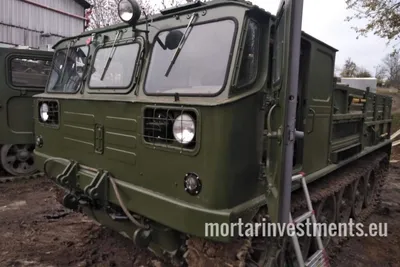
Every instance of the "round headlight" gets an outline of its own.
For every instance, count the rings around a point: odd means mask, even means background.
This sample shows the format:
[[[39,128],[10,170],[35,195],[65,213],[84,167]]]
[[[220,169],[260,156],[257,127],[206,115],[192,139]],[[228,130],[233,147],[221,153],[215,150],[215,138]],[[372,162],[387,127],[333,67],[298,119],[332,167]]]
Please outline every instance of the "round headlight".
[[[48,120],[49,116],[48,114],[49,108],[47,104],[43,103],[40,107],[40,115],[41,119],[45,122]]]
[[[175,138],[179,143],[186,144],[190,143],[194,138],[195,134],[195,124],[193,119],[190,115],[186,114],[182,114],[174,121],[173,128],[173,133]]]
[[[121,0],[118,5],[118,13],[121,20],[127,23],[131,24],[135,24],[138,20],[140,18],[141,12],[140,6],[138,4],[135,0]]]
[[[133,7],[130,1],[126,0],[123,0],[119,2],[118,10],[119,14],[119,15],[124,22],[127,22],[132,19],[133,15]]]

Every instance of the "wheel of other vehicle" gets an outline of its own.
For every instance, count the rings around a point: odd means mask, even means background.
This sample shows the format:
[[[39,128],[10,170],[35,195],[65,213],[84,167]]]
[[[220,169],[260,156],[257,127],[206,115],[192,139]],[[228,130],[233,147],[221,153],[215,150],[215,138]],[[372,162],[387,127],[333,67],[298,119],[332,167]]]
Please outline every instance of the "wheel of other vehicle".
[[[352,198],[352,217],[356,220],[357,220],[363,208],[364,204],[366,188],[365,178],[363,177],[359,177],[354,183]]]
[[[34,164],[34,160],[33,155],[34,145],[5,145],[1,147],[0,155],[1,157],[1,162],[3,169],[12,175],[18,176],[25,175],[30,175],[36,171]]]

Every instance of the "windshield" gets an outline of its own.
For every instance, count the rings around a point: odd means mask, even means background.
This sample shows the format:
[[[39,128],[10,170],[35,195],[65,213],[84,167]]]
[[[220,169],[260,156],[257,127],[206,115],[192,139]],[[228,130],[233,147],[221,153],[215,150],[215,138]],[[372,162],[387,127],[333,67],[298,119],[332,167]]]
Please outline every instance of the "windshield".
[[[136,61],[138,56],[139,48],[140,48],[138,43],[129,43],[131,44],[118,45],[114,47],[115,51],[113,53],[113,47],[108,47],[99,49],[95,56],[93,67],[91,74],[89,85],[92,88],[103,88],[107,89],[126,88],[131,84],[135,69]],[[112,56],[107,69],[106,67],[111,54]]]
[[[235,29],[235,22],[231,20],[226,20],[198,25],[194,25],[187,37],[180,53],[167,76],[166,73],[176,50],[163,49],[159,43],[155,42],[145,86],[145,92],[152,94],[172,94],[176,93],[189,94],[214,94],[220,91],[225,82]],[[161,32],[158,36],[162,43],[166,44],[166,38],[169,32]],[[184,34],[186,27],[181,27],[180,31]]]
[[[68,49],[64,49],[60,50],[56,53],[52,70],[49,80],[47,91],[50,92],[76,92],[78,89],[80,83],[85,65],[85,60],[88,54],[89,50],[87,46],[82,46],[80,47],[71,47],[68,52]]]

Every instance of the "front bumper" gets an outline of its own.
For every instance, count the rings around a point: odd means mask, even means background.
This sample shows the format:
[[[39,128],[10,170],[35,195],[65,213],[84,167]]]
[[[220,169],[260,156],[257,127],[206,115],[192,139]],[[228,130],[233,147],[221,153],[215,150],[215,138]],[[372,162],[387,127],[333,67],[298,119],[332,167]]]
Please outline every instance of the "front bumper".
[[[183,233],[221,242],[230,242],[234,236],[206,236],[206,225],[210,223],[219,225],[236,222],[240,217],[243,223],[249,222],[256,213],[260,207],[266,204],[266,200],[264,195],[260,196],[233,208],[229,209],[219,210],[208,209],[175,199],[147,189],[121,180],[115,179],[125,205],[130,211],[153,221],[159,224]],[[60,186],[66,189],[83,192],[84,195],[91,194],[97,194],[97,198],[103,203],[110,202],[118,205],[118,200],[109,182],[101,178],[97,171],[79,164],[76,164],[63,179],[55,178],[64,172],[68,165],[68,160],[52,160],[51,156],[35,151],[35,163],[39,169],[43,170],[46,160],[46,174]],[[95,219],[101,223],[109,225],[106,221]],[[99,212],[93,209],[92,213]],[[84,213],[90,213],[88,210]]]

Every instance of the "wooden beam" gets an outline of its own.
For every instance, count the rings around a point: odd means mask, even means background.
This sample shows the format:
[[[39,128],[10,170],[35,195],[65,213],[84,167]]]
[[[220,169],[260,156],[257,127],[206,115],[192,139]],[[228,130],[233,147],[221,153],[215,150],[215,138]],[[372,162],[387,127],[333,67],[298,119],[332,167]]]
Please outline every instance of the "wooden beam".
[[[400,140],[398,140],[392,143],[392,147],[394,147],[400,145]]]
[[[398,131],[391,135],[390,139],[393,140],[398,136],[400,135],[400,128]]]

